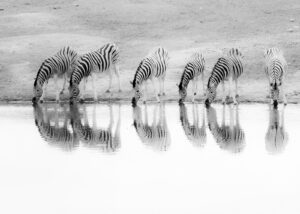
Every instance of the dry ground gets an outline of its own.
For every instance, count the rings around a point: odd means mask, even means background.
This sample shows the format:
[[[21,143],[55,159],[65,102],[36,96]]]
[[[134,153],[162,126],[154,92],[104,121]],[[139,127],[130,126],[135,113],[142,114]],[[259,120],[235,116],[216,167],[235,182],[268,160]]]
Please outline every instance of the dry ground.
[[[300,0],[254,0],[250,1],[246,0],[154,0],[150,1],[138,0],[60,0],[11,0],[0,2],[0,101],[31,101],[33,80],[40,65],[44,59],[52,55],[65,45],[69,45],[81,53],[97,49],[105,43],[110,41],[115,42],[121,49],[121,60],[120,64],[123,92],[110,95],[103,93],[107,85],[107,77],[99,77],[98,84],[99,96],[104,100],[110,98],[116,100],[120,99],[129,100],[132,94],[129,82],[133,77],[135,70],[141,59],[151,48],[160,45],[169,50],[171,59],[167,77],[167,100],[173,100],[178,98],[178,93],[175,85],[179,80],[187,58],[195,51],[201,51],[207,60],[206,81],[216,59],[221,55],[223,51],[231,47],[239,47],[245,55],[245,72],[241,79],[239,88],[242,101],[254,101],[261,102],[266,101],[267,89],[267,82],[263,69],[263,51],[267,48],[274,46],[280,47],[284,52],[289,65],[288,76],[286,81],[288,98],[289,102],[298,102],[300,93],[300,74],[298,70],[300,66]],[[54,94],[50,92],[49,98],[54,98]]]

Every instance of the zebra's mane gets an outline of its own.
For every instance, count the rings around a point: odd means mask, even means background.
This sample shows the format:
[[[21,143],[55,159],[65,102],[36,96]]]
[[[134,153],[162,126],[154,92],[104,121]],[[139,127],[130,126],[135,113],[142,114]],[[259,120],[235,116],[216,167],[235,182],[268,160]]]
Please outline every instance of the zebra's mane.
[[[142,60],[140,63],[134,76],[134,79],[132,83],[134,89],[136,87],[137,81],[137,76],[143,64],[146,59],[147,58],[143,59]]]
[[[39,77],[41,74],[42,68],[44,67],[46,60],[41,64],[41,65],[36,76],[34,83],[34,87],[36,87],[38,82]]]

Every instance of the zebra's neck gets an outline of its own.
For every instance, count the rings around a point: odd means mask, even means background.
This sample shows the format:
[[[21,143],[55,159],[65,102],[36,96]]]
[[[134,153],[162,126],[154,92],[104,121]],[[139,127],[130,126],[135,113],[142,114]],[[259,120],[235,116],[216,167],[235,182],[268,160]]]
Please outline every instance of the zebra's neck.
[[[187,76],[186,72],[184,72],[181,78],[180,85],[179,83],[179,87],[182,91],[182,89],[186,89],[189,83],[190,79],[188,75]]]

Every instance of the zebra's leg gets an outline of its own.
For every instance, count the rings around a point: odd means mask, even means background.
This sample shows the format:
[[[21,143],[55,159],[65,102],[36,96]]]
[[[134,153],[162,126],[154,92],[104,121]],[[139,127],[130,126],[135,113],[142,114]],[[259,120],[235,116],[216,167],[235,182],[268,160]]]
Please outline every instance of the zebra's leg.
[[[122,92],[121,87],[120,80],[119,69],[118,65],[114,64],[114,71],[117,78],[118,84],[118,92]]]
[[[281,84],[282,95],[283,99],[284,105],[287,105],[287,100],[285,92],[284,81],[284,79],[282,79]]]
[[[40,102],[43,103],[44,101],[44,97],[46,96],[47,90],[48,80],[46,81],[45,82],[42,88],[43,88],[43,93],[41,97],[40,98]]]
[[[163,78],[162,81],[162,96],[165,96],[166,95],[165,90],[165,78]]]
[[[147,102],[148,92],[148,81],[145,81],[144,84],[144,94],[143,99],[144,99],[143,103],[145,104]]]
[[[233,79],[229,77],[229,94],[230,98],[234,99],[233,100],[233,102],[236,106],[237,102],[236,99],[235,90],[233,90]]]
[[[95,82],[96,77],[94,76],[97,74],[93,73],[92,74],[92,84],[94,96],[94,101],[97,102],[98,100],[97,92]]]
[[[56,75],[54,75],[54,79],[56,91],[56,99],[55,100],[58,104],[59,100],[59,97],[60,93],[58,85],[58,76]]]
[[[63,94],[66,87],[67,77],[68,76],[64,75],[64,80],[62,90],[60,91],[60,95],[62,95]]]
[[[82,85],[81,86],[82,90],[79,91],[81,91],[80,95],[80,99],[79,99],[82,104],[84,101],[84,96],[86,88],[87,77],[84,77],[82,81]]]
[[[203,97],[207,96],[206,95],[205,85],[204,78],[204,71],[203,71],[201,76],[203,88]]]
[[[111,92],[112,84],[112,74],[111,70],[107,71],[109,72],[109,86],[107,90],[106,89],[106,93],[110,93]]]
[[[239,98],[238,89],[238,81],[239,80],[235,79],[235,98]]]
[[[192,80],[193,94],[192,102],[194,103],[197,92],[196,91],[196,81],[194,80]]]
[[[156,98],[157,102],[161,102],[160,101],[159,95],[160,96],[157,92],[157,90],[154,78],[152,78],[152,84],[154,88]]]
[[[222,100],[222,101],[223,106],[226,102],[226,98],[225,85],[224,81],[222,81],[222,97],[223,95]]]
[[[162,79],[161,78],[157,79],[159,80],[159,96],[162,96],[163,94],[162,83]]]

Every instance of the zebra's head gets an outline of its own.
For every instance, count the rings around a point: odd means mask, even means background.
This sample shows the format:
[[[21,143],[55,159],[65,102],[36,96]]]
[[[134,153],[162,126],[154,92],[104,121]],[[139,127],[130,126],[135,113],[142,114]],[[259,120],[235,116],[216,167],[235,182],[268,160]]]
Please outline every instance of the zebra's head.
[[[273,100],[273,104],[275,108],[277,108],[279,97],[279,88],[277,87],[273,88],[275,87],[271,88],[271,99]]]
[[[32,98],[32,102],[35,103],[40,99],[43,93],[43,89],[41,84],[37,81],[35,81],[33,91],[34,97]]]
[[[179,98],[179,103],[180,103],[184,102],[187,95],[187,91],[186,88],[181,85],[177,85],[179,90],[180,100]]]
[[[142,93],[139,86],[137,85],[135,85],[134,89],[135,93],[134,97],[132,99],[132,105],[136,105],[138,101],[142,96]]]
[[[207,89],[206,96],[205,105],[208,107],[214,100],[216,96],[216,91],[217,87],[215,86],[209,86]]]
[[[72,102],[76,101],[77,98],[80,92],[79,88],[77,84],[70,84],[69,89],[70,99],[70,103],[74,103]]]

